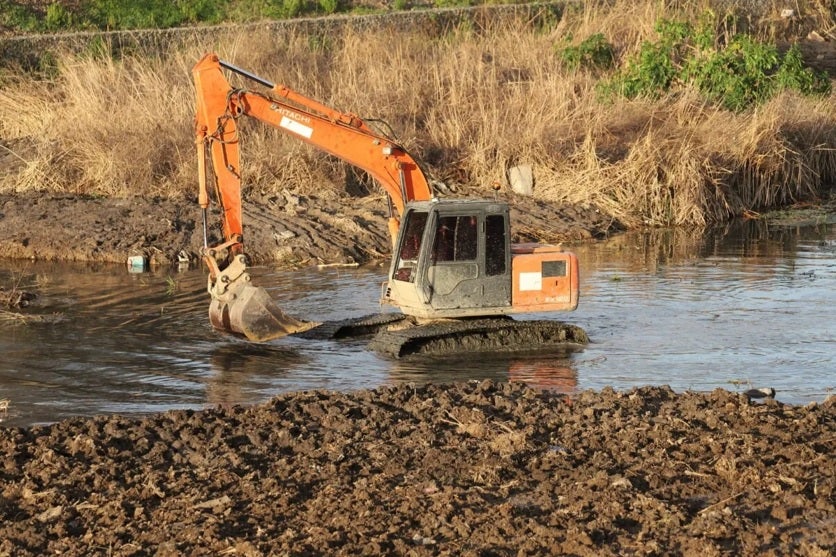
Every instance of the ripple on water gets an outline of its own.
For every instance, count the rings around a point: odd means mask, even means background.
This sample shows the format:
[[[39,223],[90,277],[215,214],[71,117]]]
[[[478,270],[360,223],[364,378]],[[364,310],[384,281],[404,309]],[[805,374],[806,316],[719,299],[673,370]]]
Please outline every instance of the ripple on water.
[[[611,386],[622,390],[649,384],[668,384],[676,390],[746,389],[752,387],[774,387],[783,402],[802,403],[822,399],[833,391],[836,362],[836,327],[831,308],[836,306],[835,225],[783,229],[749,223],[702,237],[675,231],[622,235],[609,241],[575,248],[581,263],[582,297],[577,312],[554,316],[585,328],[592,342],[582,351],[530,356],[442,358],[392,361],[368,352],[361,341],[324,342],[289,338],[258,345],[216,333],[208,324],[205,276],[202,270],[129,274],[122,266],[0,263],[0,285],[14,277],[41,294],[34,311],[65,314],[62,323],[0,326],[0,400],[10,400],[4,424],[19,425],[51,421],[78,414],[155,412],[172,408],[260,402],[280,392],[313,389],[355,390],[395,383],[444,382],[473,379],[514,380],[564,392]],[[315,320],[341,319],[375,312],[385,268],[279,271],[264,267],[253,269],[255,283],[267,287],[287,313]]]

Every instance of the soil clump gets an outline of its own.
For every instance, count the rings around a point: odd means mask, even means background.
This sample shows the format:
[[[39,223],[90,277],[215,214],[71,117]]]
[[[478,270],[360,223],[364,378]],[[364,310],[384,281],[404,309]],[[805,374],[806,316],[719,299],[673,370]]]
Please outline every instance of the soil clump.
[[[447,385],[401,386],[349,393],[314,391],[283,395],[259,406],[169,412],[133,420],[117,416],[73,419],[47,426],[0,429],[0,555],[360,555],[722,555],[832,555],[836,547],[836,397],[803,407],[787,406],[771,398],[761,403],[735,392],[676,393],[665,387],[640,388],[622,393],[607,389],[570,396],[534,389],[523,384],[486,381]]]

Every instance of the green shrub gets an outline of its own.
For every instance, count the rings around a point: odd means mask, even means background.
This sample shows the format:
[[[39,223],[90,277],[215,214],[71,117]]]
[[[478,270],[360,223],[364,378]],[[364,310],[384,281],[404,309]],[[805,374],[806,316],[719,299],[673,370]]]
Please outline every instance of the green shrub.
[[[166,28],[195,23],[218,23],[226,21],[245,22],[269,18],[287,18],[314,12],[318,3],[305,0],[237,0],[233,2],[222,0],[147,0],[140,2],[133,0],[84,0],[72,14],[56,3],[48,8],[45,25],[50,30],[59,30],[82,27],[110,30],[149,28]],[[322,9],[330,14],[343,9],[340,0],[317,0]],[[39,24],[36,14],[31,16],[34,25]],[[10,27],[21,28],[22,23],[12,23]],[[0,0],[0,7],[4,7],[7,0]],[[22,21],[21,16],[16,16],[16,21]]]
[[[91,23],[98,28],[118,30],[125,29],[156,28],[168,28],[184,23],[184,18],[176,3],[165,0],[147,0],[143,2],[137,2],[133,0],[88,0],[85,12]]]
[[[281,0],[281,5],[279,11],[279,17],[290,18],[296,17],[304,14],[306,10],[305,0]]]
[[[337,12],[340,8],[340,4],[339,0],[319,0],[319,5],[322,10],[327,14],[333,14]]]
[[[559,51],[559,55],[564,64],[570,69],[574,70],[582,68],[585,69],[602,70],[609,69],[614,65],[614,50],[612,44],[608,42],[602,33],[596,33],[587,38],[578,45],[566,47]]]
[[[683,68],[682,74],[684,81],[691,83],[708,99],[731,110],[740,111],[750,106],[764,102],[775,93],[774,76],[779,67],[780,58],[776,46],[756,42],[748,35],[740,35],[733,38],[725,48],[707,52],[703,58],[691,58]]]
[[[177,0],[176,3],[181,13],[183,20],[190,23],[220,23],[223,19],[223,7],[215,0]]]
[[[656,98],[683,85],[695,87],[706,99],[732,111],[741,111],[766,101],[783,89],[793,89],[805,94],[829,94],[830,82],[827,76],[805,67],[798,48],[793,46],[783,57],[775,45],[760,42],[747,34],[737,34],[726,40],[715,31],[713,13],[701,19],[696,29],[686,22],[660,20],[655,27],[658,37],[657,42],[643,42],[639,51],[614,78],[601,84],[601,91],[607,94],[619,94],[629,98],[644,97]]]
[[[642,96],[656,98],[670,90],[677,76],[682,59],[686,56],[687,46],[686,39],[692,32],[691,26],[686,22],[677,22],[662,19],[656,22],[654,28],[658,36],[657,42],[643,42],[637,54],[627,61],[627,66],[612,79],[599,85],[599,90],[606,95],[616,94],[631,98]]]
[[[434,6],[439,8],[456,7],[468,7],[474,4],[471,0],[433,0]]]
[[[47,30],[55,31],[72,27],[72,16],[61,4],[53,3],[47,7],[44,24]]]
[[[255,21],[269,17],[276,17],[275,9],[270,0],[240,0],[226,6],[225,18],[231,21],[240,22],[246,22]]]
[[[819,95],[824,96],[829,94],[831,89],[831,82],[825,72],[817,72],[804,65],[800,50],[797,45],[793,45],[784,56],[776,77],[776,81],[779,88],[795,90],[808,95]]]
[[[35,13],[26,7],[8,0],[0,0],[0,27],[4,27],[14,29],[19,29],[23,31],[35,31],[39,29],[39,21]]]

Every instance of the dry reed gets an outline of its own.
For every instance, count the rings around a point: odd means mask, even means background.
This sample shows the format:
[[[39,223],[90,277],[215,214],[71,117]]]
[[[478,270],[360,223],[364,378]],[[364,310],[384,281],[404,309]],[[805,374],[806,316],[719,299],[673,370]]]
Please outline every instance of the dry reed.
[[[18,79],[0,89],[0,158],[8,163],[0,176],[0,191],[49,190],[109,196],[194,196],[195,178],[190,67],[206,50],[217,50],[221,57],[342,110],[387,121],[400,140],[438,178],[486,192],[493,182],[504,182],[507,169],[516,164],[531,164],[536,180],[535,196],[554,202],[592,205],[630,226],[673,224],[703,225],[745,212],[816,198],[832,185],[836,174],[836,105],[832,96],[823,100],[785,94],[750,112],[736,114],[705,104],[691,91],[656,100],[600,102],[595,93],[596,75],[562,68],[557,47],[602,31],[615,46],[621,60],[651,36],[655,19],[675,15],[663,3],[618,1],[608,9],[591,2],[545,31],[518,21],[480,28],[466,26],[434,38],[414,32],[346,32],[317,37],[304,35],[233,34],[216,44],[198,44],[162,54],[125,56],[121,59],[63,56],[53,82]],[[303,192],[344,189],[353,178],[351,170],[329,157],[252,121],[242,125],[245,187],[268,191],[287,189]]]

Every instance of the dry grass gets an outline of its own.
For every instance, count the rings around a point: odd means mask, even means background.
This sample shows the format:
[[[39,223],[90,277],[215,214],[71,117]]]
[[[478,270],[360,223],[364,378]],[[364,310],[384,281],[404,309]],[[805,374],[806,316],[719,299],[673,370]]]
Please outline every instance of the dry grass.
[[[602,31],[624,57],[652,35],[653,22],[659,17],[676,15],[661,2],[619,2],[610,10],[591,4],[544,32],[520,22],[485,29],[463,28],[432,39],[417,33],[335,33],[325,37],[232,35],[217,45],[199,44],[162,55],[126,57],[119,61],[64,56],[54,82],[12,81],[0,91],[0,159],[9,163],[0,178],[0,191],[53,190],[111,196],[193,196],[196,181],[190,68],[205,50],[217,50],[224,59],[346,111],[387,121],[400,140],[438,178],[488,191],[491,183],[504,180],[508,166],[526,162],[534,167],[537,196],[555,202],[594,205],[631,226],[667,224],[701,225],[733,215],[820,196],[836,177],[836,104],[833,99],[809,99],[787,94],[750,113],[734,114],[707,105],[688,92],[656,101],[599,102],[594,91],[596,78],[584,72],[569,72],[560,65],[555,46]],[[245,184],[260,190],[344,188],[351,172],[332,158],[249,121],[244,124]]]

